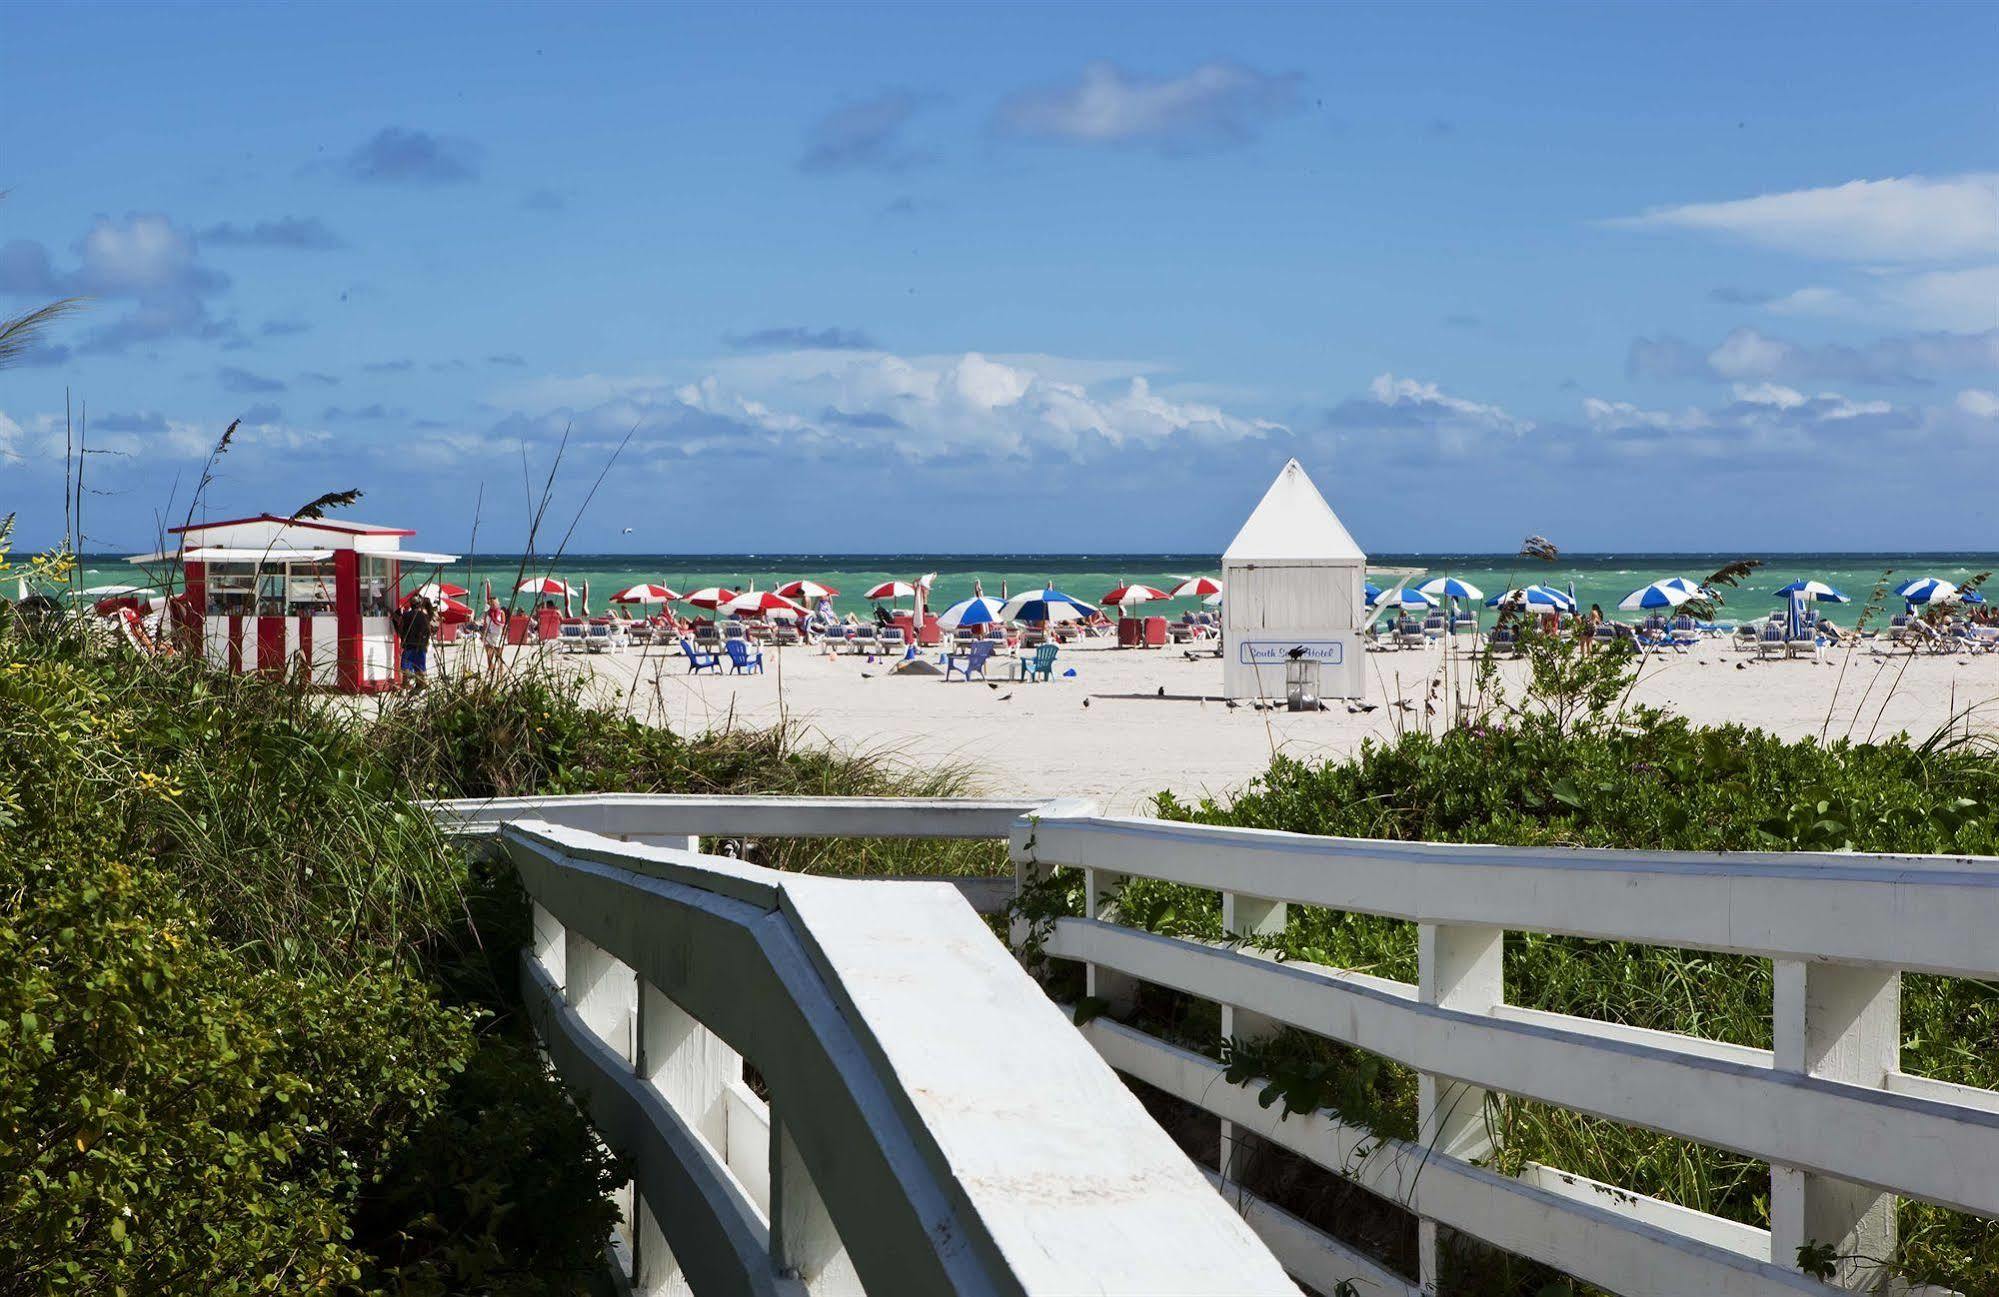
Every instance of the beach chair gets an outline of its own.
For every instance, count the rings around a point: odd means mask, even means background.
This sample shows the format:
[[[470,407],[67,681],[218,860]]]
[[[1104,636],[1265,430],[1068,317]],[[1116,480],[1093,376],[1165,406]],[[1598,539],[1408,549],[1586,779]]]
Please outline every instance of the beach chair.
[[[609,652],[616,647],[616,638],[613,626],[607,622],[592,622],[585,627],[582,646],[583,651],[593,653]]]
[[[1771,655],[1788,656],[1785,626],[1775,622],[1767,622],[1758,634],[1755,643],[1758,658]]]
[[[1434,613],[1425,617],[1422,623],[1422,632],[1425,640],[1434,640],[1443,638],[1446,633],[1446,619],[1440,614]]]
[[[1059,649],[1055,643],[1043,643],[1037,646],[1032,656],[1020,659],[1022,678],[1029,681],[1039,680],[1048,681],[1052,679],[1053,668]]]
[[[884,627],[878,634],[883,653],[902,651],[907,646],[908,638],[904,629],[899,626]]]
[[[871,653],[877,651],[881,648],[878,629],[870,624],[851,628],[849,643],[857,653]]]
[[[1453,634],[1476,632],[1478,624],[1476,615],[1468,612],[1460,612],[1451,617],[1449,623],[1449,631]]]
[[[1911,618],[1906,612],[1892,617],[1888,626],[1888,639],[1893,642],[1899,642],[1908,637]]]
[[[760,673],[764,671],[762,650],[751,652],[747,642],[742,639],[728,639],[724,645],[731,664],[731,674]]]
[[[1518,629],[1511,624],[1495,628],[1488,640],[1494,650],[1517,658],[1522,651]]]
[[[720,629],[713,622],[703,622],[695,627],[693,633],[695,644],[712,652],[719,649],[721,641]]]
[[[678,642],[683,653],[690,665],[690,674],[706,671],[720,672],[720,664],[716,653],[700,651],[683,635]]]
[[[984,678],[989,661],[994,651],[994,645],[989,641],[980,640],[971,643],[965,652],[953,652],[945,655],[945,677],[948,681],[955,670],[968,682],[974,674]]]
[[[1402,617],[1396,624],[1393,643],[1399,648],[1423,648],[1427,641],[1421,624],[1414,617]]]
[[[1048,641],[1048,633],[1045,627],[1041,625],[1029,625],[1022,630],[1019,644],[1023,647],[1031,647],[1040,645]]]
[[[559,623],[557,643],[563,652],[575,652],[586,651],[587,627],[578,619],[570,619]]]
[[[781,621],[775,626],[772,637],[774,643],[780,646],[799,644],[801,638],[800,632],[794,624]]]

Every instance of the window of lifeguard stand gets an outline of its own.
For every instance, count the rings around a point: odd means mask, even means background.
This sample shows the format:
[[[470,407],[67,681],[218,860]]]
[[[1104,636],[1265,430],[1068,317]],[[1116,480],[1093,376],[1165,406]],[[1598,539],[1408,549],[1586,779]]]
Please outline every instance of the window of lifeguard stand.
[[[360,599],[362,616],[389,616],[394,610],[395,596],[394,559],[363,555],[359,559]]]
[[[209,615],[248,615],[255,611],[257,587],[257,567],[250,563],[209,562],[204,569],[206,596],[205,613]]]

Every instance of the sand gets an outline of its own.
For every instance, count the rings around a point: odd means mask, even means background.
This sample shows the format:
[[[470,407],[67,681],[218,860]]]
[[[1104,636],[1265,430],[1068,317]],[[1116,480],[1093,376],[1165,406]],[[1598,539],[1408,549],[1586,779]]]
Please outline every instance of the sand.
[[[1008,681],[1000,658],[991,664],[991,683],[889,677],[889,661],[796,648],[766,650],[766,674],[690,676],[680,655],[658,651],[552,656],[557,669],[590,673],[602,691],[651,721],[689,732],[730,724],[762,726],[787,719],[845,750],[874,751],[911,764],[951,762],[969,767],[981,791],[998,796],[1087,796],[1118,812],[1142,812],[1162,788],[1189,798],[1236,788],[1265,768],[1274,751],[1309,759],[1350,754],[1365,740],[1445,721],[1448,705],[1429,713],[1430,685],[1447,671],[1469,691],[1471,669],[1461,652],[1447,666],[1442,648],[1368,654],[1370,712],[1350,711],[1341,700],[1314,714],[1227,706],[1219,700],[1221,665],[1213,656],[1190,660],[1182,649],[1122,650],[1100,640],[1063,647],[1052,683]],[[1999,653],[1879,657],[1866,649],[1809,659],[1759,661],[1714,641],[1685,653],[1648,656],[1632,698],[1703,723],[1739,721],[1790,737],[1928,735],[1969,707],[1974,728],[1999,733]],[[1519,698],[1522,666],[1501,664],[1507,696]]]

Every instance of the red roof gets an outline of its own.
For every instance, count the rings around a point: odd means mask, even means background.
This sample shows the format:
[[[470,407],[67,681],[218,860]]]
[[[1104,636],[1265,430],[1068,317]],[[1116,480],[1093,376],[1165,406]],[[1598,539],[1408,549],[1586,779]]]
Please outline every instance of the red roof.
[[[179,535],[253,523],[274,523],[280,525],[358,535],[414,536],[415,530],[335,520],[294,519],[267,514],[244,518],[192,524],[168,529],[169,534]]]

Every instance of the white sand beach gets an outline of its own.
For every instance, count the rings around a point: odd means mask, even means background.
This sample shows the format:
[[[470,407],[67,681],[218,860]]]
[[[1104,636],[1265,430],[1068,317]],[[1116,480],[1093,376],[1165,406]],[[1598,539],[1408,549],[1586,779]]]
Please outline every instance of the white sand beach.
[[[983,792],[995,795],[1081,795],[1120,811],[1140,810],[1162,788],[1190,797],[1237,787],[1264,769],[1274,751],[1309,759],[1350,754],[1364,740],[1443,721],[1426,713],[1426,697],[1447,668],[1442,648],[1368,654],[1369,712],[1351,711],[1337,699],[1323,712],[1294,714],[1219,701],[1221,665],[1213,655],[1190,660],[1181,649],[1120,650],[1101,640],[1063,646],[1052,683],[1012,682],[996,658],[989,683],[890,677],[888,660],[825,655],[806,648],[767,649],[765,675],[690,675],[681,655],[654,650],[553,656],[557,669],[589,673],[607,698],[618,695],[635,714],[689,733],[721,726],[793,721],[843,749],[885,752],[912,763],[951,761],[971,767]],[[1879,656],[1865,648],[1809,659],[1757,661],[1716,640],[1681,653],[1647,656],[1631,699],[1706,723],[1742,722],[1789,737],[1882,738],[1904,730],[1921,739],[1969,707],[1974,728],[1999,732],[1999,654]],[[1501,677],[1509,699],[1521,696],[1522,663],[1504,662]],[[1470,689],[1470,660],[1459,652],[1447,670]]]

